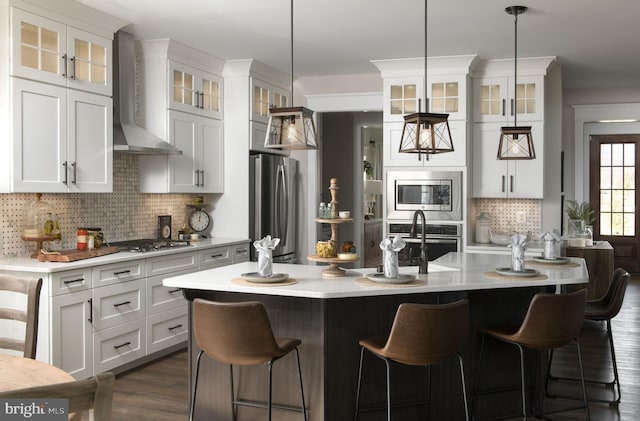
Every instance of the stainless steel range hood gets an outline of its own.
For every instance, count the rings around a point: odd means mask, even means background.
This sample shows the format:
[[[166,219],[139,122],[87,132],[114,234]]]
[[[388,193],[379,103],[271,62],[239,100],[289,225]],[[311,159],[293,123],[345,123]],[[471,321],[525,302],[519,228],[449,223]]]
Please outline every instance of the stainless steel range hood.
[[[114,152],[143,155],[158,155],[181,154],[183,153],[174,146],[135,124],[135,52],[133,35],[119,30],[115,35],[113,46],[113,92],[114,114],[113,142]]]

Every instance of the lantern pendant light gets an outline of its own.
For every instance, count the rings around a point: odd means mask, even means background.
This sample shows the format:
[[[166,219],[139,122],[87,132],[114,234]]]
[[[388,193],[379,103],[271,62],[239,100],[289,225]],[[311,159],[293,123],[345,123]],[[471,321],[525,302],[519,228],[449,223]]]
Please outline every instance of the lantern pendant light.
[[[513,105],[514,125],[502,127],[498,151],[497,158],[501,160],[526,160],[535,159],[535,153],[531,130],[531,126],[517,126],[517,119],[518,110],[517,93],[517,29],[518,15],[522,14],[527,11],[527,7],[523,6],[511,6],[504,9],[507,13],[514,16],[515,28],[515,43],[514,66],[514,101]]]
[[[313,111],[305,107],[290,107],[286,108],[269,108],[269,117],[264,146],[265,148],[280,149],[317,149],[317,138],[313,116]],[[290,103],[293,104],[293,85],[294,81],[293,64],[293,0],[291,0],[290,28],[291,34],[291,74]]]
[[[411,114],[404,116],[404,123],[399,150],[400,153],[417,153],[419,161],[423,152],[428,157],[432,154],[438,154],[454,151],[448,120],[448,114],[437,114],[428,112],[429,107],[427,97],[427,0],[425,0],[424,11],[425,28],[424,57],[424,86],[425,112],[420,112]],[[420,100],[418,100],[418,111],[421,107]]]

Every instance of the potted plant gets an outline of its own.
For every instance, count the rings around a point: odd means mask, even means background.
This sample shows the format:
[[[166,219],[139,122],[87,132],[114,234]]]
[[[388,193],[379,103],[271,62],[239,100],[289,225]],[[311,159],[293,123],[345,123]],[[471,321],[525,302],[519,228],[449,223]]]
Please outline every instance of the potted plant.
[[[584,202],[580,203],[575,200],[567,200],[566,214],[568,218],[567,231],[568,238],[577,238],[580,233],[583,232],[585,226],[589,225],[593,225],[596,219],[595,216],[595,211],[588,202]]]

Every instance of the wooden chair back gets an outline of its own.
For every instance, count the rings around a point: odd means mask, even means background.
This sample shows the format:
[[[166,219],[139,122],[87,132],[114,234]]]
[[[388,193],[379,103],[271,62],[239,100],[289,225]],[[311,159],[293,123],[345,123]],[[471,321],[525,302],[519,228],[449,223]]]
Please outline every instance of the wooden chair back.
[[[19,351],[23,352],[23,357],[35,359],[37,342],[38,320],[40,293],[42,285],[42,279],[30,279],[20,278],[13,276],[0,274],[0,291],[6,291],[25,295],[26,306],[18,308],[12,306],[9,308],[4,308],[4,304],[0,304],[0,320],[9,320],[23,322],[25,323],[25,331],[24,338],[9,337],[5,337],[6,333],[0,333],[0,349]],[[6,302],[14,302],[8,298]]]
[[[48,385],[2,392],[0,392],[0,398],[5,399],[42,399],[49,398],[68,399],[69,408],[69,413],[73,415],[71,420],[81,420],[83,411],[93,412],[93,421],[111,421],[113,395],[115,380],[114,374],[110,372],[106,372],[90,378],[83,380]]]

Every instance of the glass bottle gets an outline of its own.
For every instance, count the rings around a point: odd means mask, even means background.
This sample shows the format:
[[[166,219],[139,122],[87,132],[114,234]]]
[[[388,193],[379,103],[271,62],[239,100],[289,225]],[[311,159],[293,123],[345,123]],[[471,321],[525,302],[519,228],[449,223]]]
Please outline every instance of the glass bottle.
[[[585,225],[584,230],[585,246],[589,247],[593,246],[593,226],[591,225]]]
[[[321,218],[325,218],[327,213],[326,210],[327,209],[326,206],[325,202],[320,202],[319,208],[318,211],[318,217]]]

